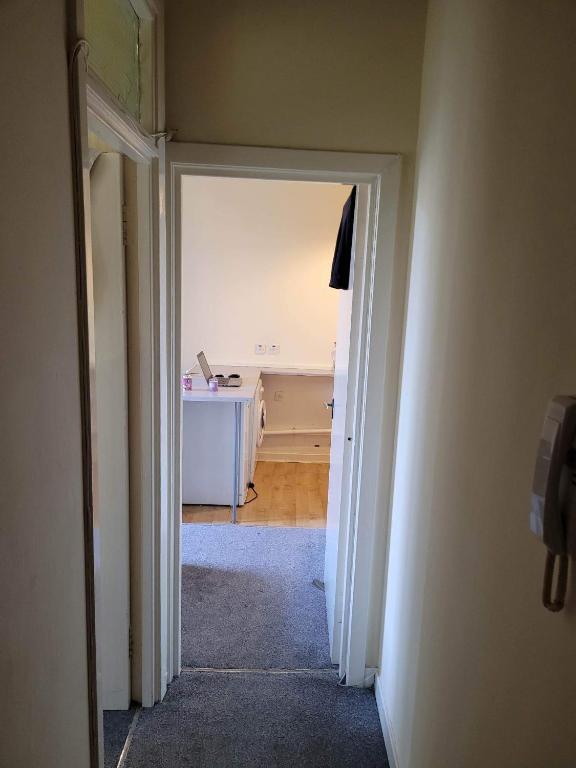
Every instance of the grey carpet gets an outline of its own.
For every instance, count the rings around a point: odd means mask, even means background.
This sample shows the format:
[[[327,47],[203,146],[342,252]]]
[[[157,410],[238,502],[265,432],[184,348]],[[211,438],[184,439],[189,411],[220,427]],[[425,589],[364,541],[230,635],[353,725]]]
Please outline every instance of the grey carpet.
[[[321,529],[285,528],[249,526],[185,524],[182,529],[182,665],[192,667],[235,668],[324,668],[332,666],[329,654],[324,593],[312,585],[313,578],[323,579],[325,532]]]
[[[132,707],[128,710],[110,711],[104,711],[103,725],[104,729],[104,768],[116,768],[127,737],[129,729],[138,707]]]
[[[388,764],[373,693],[367,689],[345,688],[337,686],[337,673],[316,671],[303,674],[245,673],[223,672],[185,673],[171,685],[163,702],[152,709],[142,710],[126,762],[126,768],[295,768],[386,768]]]

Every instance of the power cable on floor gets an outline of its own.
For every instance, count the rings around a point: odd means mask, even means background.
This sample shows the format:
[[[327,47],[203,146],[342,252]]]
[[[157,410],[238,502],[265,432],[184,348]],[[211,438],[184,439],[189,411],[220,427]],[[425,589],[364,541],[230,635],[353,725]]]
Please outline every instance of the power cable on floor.
[[[258,498],[258,494],[255,488],[255,486],[253,482],[249,482],[247,486],[248,490],[252,490],[254,494],[253,498],[249,499],[244,502],[245,505],[250,503],[257,499]]]

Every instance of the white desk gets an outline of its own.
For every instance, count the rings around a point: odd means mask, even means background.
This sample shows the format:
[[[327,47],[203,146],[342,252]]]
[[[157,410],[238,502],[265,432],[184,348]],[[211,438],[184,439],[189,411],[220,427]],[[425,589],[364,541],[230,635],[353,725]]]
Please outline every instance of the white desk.
[[[259,377],[253,380],[250,378],[248,384],[243,377],[243,383],[241,387],[231,387],[221,388],[216,392],[210,392],[208,385],[203,378],[198,384],[198,388],[196,388],[196,381],[194,381],[194,389],[190,391],[183,391],[182,396],[183,401],[188,402],[247,402],[253,399],[257,382]]]
[[[193,375],[193,390],[182,390],[183,409],[192,403],[201,404],[228,404],[234,408],[234,431],[231,454],[232,470],[231,506],[233,523],[237,523],[237,510],[240,492],[239,481],[241,469],[242,405],[254,401],[258,383],[260,379],[260,370],[252,368],[236,369],[235,367],[234,372],[238,372],[242,377],[242,387],[224,387],[215,392],[210,391],[204,377]]]

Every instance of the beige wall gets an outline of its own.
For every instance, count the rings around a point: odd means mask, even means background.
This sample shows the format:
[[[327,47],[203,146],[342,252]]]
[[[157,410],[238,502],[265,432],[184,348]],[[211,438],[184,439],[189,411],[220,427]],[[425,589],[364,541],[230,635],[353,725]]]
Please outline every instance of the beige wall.
[[[573,189],[576,176],[576,7],[572,1],[487,2],[483,0],[435,0],[430,7],[425,60],[413,260],[409,302],[386,623],[382,653],[382,695],[397,748],[399,768],[538,768],[576,765],[574,718],[576,710],[576,625],[574,595],[569,609],[559,616],[546,612],[540,603],[544,550],[528,527],[529,492],[535,452],[546,403],[553,394],[576,391],[576,196]]]
[[[186,176],[182,181],[182,365],[183,371],[197,364],[196,354],[203,349],[212,366],[227,365],[277,366],[331,368],[333,345],[336,339],[338,291],[329,287],[331,265],[343,205],[350,192],[349,185]],[[255,354],[255,344],[266,344],[266,355]],[[271,345],[278,345],[279,353],[270,354]]]
[[[0,432],[0,670],[2,709],[0,720],[0,765],[12,768],[85,768],[88,764],[88,709],[84,593],[81,447],[71,161],[67,98],[65,1],[39,3],[28,0],[8,0],[0,10],[2,177],[0,190],[0,390],[2,421]]]
[[[289,3],[278,0],[216,0],[204,3],[191,3],[184,0],[166,0],[166,51],[167,125],[178,130],[177,141],[379,152],[412,152],[415,148],[425,7],[423,0],[357,0],[352,4],[344,0],[294,0]]]
[[[262,381],[265,391],[265,397],[267,413],[267,428],[272,430],[303,429],[331,429],[332,425],[330,411],[322,404],[332,398],[334,385],[333,376],[305,376],[262,374]]]

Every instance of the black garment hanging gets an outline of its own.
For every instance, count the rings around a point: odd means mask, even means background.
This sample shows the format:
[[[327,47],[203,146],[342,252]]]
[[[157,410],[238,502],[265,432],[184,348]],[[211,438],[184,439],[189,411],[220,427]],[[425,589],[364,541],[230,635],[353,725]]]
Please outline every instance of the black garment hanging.
[[[336,243],[329,286],[336,289],[342,289],[347,290],[349,286],[349,280],[351,259],[354,231],[354,222],[356,191],[356,186],[354,186],[349,197],[344,205]]]

